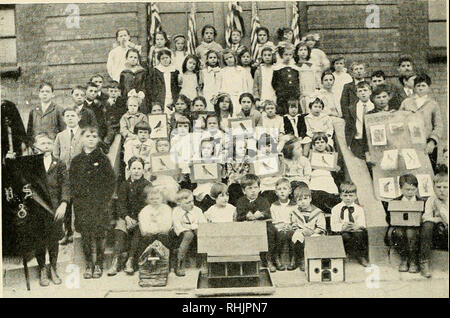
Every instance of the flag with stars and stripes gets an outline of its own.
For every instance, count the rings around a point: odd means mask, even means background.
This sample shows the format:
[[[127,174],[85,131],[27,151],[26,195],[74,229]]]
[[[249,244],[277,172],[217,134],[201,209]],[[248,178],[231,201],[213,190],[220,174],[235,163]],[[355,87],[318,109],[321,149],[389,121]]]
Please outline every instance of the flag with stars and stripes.
[[[198,45],[198,41],[196,27],[196,23],[195,14],[196,12],[195,3],[191,3],[191,10],[188,16],[188,35],[187,44],[188,54],[192,54],[195,55],[195,50]]]
[[[252,21],[251,42],[251,47],[252,57],[254,61],[256,61],[258,54],[257,30],[260,26],[260,22],[258,14],[257,4],[256,2],[252,2]]]
[[[148,14],[148,20],[149,30],[148,34],[149,40],[149,44],[152,45],[154,44],[155,36],[156,32],[160,31],[162,28],[161,17],[160,19],[159,9],[156,4],[157,3],[153,2],[147,6]]]
[[[299,22],[300,22],[298,2],[294,2],[293,4],[292,11],[292,17],[291,28],[293,31],[293,35],[294,45],[296,46],[300,41],[300,26]]]
[[[228,2],[228,12],[226,20],[225,40],[227,47],[231,48],[231,38],[232,30],[235,29],[240,31],[243,38],[245,35],[245,30],[244,23],[243,19],[241,15],[242,11],[242,7],[239,4],[239,2]]]

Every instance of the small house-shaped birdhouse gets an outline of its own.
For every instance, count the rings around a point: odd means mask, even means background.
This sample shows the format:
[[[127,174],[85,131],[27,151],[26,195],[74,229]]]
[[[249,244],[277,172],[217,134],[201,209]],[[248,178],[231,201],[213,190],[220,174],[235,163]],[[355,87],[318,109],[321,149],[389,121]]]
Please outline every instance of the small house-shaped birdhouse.
[[[199,224],[198,235],[198,253],[207,253],[208,279],[247,278],[258,278],[260,274],[260,252],[264,252],[268,250],[266,222],[236,222],[232,223],[205,223]]]
[[[309,237],[305,238],[305,260],[308,282],[330,282],[345,281],[345,261],[346,255],[342,238],[341,236],[337,235],[335,236],[331,236]]]
[[[411,201],[393,200],[389,202],[388,209],[390,213],[391,225],[396,226],[408,226],[419,227],[421,224],[422,215],[424,210],[424,201]]]

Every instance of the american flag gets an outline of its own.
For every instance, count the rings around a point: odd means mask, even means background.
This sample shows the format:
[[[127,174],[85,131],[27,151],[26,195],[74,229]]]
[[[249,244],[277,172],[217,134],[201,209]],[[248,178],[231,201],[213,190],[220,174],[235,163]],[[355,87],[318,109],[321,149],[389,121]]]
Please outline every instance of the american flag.
[[[159,13],[159,9],[154,1],[149,6],[147,6],[148,14],[147,14],[149,22],[148,24],[149,26],[149,30],[148,35],[149,39],[149,44],[150,46],[154,44],[155,34],[157,32],[161,30],[162,29],[162,25],[161,20]]]
[[[293,35],[294,45],[297,45],[300,41],[300,36],[299,13],[298,2],[294,2],[293,4],[292,11],[292,17],[291,28],[293,31]]]
[[[233,29],[236,29],[241,31],[242,36],[246,35],[245,34],[245,29],[243,19],[241,15],[242,11],[242,7],[239,4],[239,2],[228,2],[228,12],[226,21],[225,42],[230,49],[231,45],[231,34]]]
[[[188,54],[192,54],[195,55],[195,50],[198,45],[198,41],[197,37],[196,26],[195,11],[196,13],[195,3],[191,3],[191,9],[190,13],[188,17],[188,48]]]
[[[258,51],[257,30],[260,26],[260,20],[259,20],[257,4],[256,2],[252,2],[252,21],[251,42],[251,47],[252,57],[255,62],[258,54]]]

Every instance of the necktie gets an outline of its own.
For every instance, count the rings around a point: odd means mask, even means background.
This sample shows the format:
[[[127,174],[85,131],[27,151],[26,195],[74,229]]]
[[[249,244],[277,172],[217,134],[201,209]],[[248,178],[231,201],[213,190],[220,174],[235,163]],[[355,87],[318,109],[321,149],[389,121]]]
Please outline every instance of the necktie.
[[[190,225],[192,224],[190,219],[189,216],[189,212],[186,212],[184,215],[184,219],[186,224]]]
[[[352,215],[354,212],[354,207],[350,207],[344,206],[341,209],[340,217],[342,221],[343,219],[344,221],[344,211],[347,209],[349,213],[348,216],[349,221],[350,223],[354,223],[354,219]]]
[[[70,140],[72,141],[74,137],[74,133],[72,129],[70,129],[71,136]]]

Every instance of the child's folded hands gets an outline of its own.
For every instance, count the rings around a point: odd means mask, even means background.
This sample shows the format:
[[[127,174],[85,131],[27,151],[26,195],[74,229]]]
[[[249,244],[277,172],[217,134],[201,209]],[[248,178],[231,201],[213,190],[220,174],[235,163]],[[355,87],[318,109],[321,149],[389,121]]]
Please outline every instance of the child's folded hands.
[[[259,219],[264,218],[264,216],[260,211],[256,211],[253,215],[254,215],[255,219]]]

